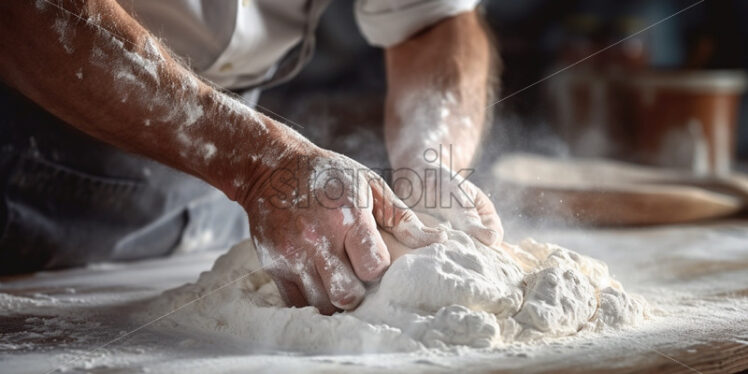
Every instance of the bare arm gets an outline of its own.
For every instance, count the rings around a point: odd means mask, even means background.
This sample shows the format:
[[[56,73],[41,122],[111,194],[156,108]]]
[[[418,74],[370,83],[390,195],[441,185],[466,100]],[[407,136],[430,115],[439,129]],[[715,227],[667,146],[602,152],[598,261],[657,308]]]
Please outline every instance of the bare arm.
[[[443,163],[457,170],[470,166],[485,127],[485,116],[491,58],[491,46],[475,12],[468,12],[445,20],[405,42],[387,49],[386,56],[388,90],[385,128],[387,145],[393,167],[418,167],[417,163],[423,161],[423,152],[428,148],[437,149],[443,144]]]
[[[54,5],[43,0],[0,1],[0,78],[61,119],[94,137],[119,147],[151,158],[206,180],[240,203],[248,213],[253,239],[262,263],[275,281],[289,305],[313,305],[325,313],[354,308],[364,296],[364,281],[375,280],[389,267],[390,257],[376,226],[381,226],[400,240],[413,246],[422,246],[447,239],[443,232],[427,228],[368,169],[343,156],[317,147],[286,126],[270,119],[212,88],[169,55],[165,48],[113,0],[54,0]],[[367,175],[365,180],[342,175],[348,169]],[[337,181],[330,187],[320,174]]]
[[[492,46],[480,23],[479,17],[474,10],[446,19],[406,41],[387,50],[386,55],[388,90],[385,112],[385,136],[390,160],[395,171],[393,175],[395,192],[416,210],[426,210],[443,218],[487,244],[495,243],[503,238],[503,229],[493,204],[483,192],[465,178],[470,176],[458,173],[471,165],[486,127],[486,108],[491,80],[500,72],[492,71]]]
[[[162,45],[114,1],[55,1],[70,13],[41,1],[7,1],[0,4],[0,46],[5,52],[0,60],[0,78],[66,122],[97,138],[127,150],[138,153],[202,178],[225,192],[233,199],[240,199],[251,190],[251,182],[263,171],[258,159],[269,152],[270,143],[274,140],[275,152],[282,152],[285,146],[294,147],[293,132],[212,88],[174,59]],[[250,187],[240,191],[237,180]]]

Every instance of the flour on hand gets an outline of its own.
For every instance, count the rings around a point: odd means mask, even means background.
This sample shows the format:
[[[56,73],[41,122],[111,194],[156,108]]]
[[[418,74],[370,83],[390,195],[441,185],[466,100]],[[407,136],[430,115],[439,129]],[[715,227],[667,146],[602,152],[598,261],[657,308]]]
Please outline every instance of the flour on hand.
[[[627,294],[619,283],[611,278],[604,263],[556,245],[527,239],[516,245],[504,244],[500,247],[489,247],[446,224],[440,224],[448,233],[449,241],[415,249],[405,247],[388,234],[381,232],[392,255],[393,262],[378,284],[370,286],[362,304],[352,311],[324,317],[313,307],[285,308],[272,279],[261,269],[251,241],[241,242],[217,260],[212,270],[201,274],[197,282],[168,291],[149,308],[154,315],[168,312],[207,294],[189,306],[170,315],[164,322],[181,330],[186,328],[208,333],[227,334],[246,342],[250,347],[292,350],[308,353],[349,353],[411,351],[427,348],[443,348],[458,345],[480,348],[487,348],[515,342],[535,341],[585,332],[594,332],[634,325],[648,316],[649,305],[640,297]],[[430,217],[420,217],[427,225],[439,224]]]

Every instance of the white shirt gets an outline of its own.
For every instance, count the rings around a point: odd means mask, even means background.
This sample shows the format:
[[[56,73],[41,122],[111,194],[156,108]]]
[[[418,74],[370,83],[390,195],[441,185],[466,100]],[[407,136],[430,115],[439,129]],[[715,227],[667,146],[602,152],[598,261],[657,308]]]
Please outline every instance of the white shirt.
[[[269,85],[285,81],[296,73],[311,55],[314,45],[314,32],[322,12],[331,0],[118,0],[121,5],[178,55],[187,60],[194,70],[215,83],[226,88],[244,88]],[[480,0],[356,0],[355,16],[360,29],[369,43],[376,46],[387,47],[400,43],[427,26],[447,17],[473,9]]]

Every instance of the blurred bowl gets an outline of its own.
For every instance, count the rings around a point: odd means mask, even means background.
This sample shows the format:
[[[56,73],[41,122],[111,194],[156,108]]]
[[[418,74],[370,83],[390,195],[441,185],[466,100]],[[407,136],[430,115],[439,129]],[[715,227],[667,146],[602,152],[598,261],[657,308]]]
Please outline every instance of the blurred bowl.
[[[741,96],[746,89],[746,77],[743,71],[701,71],[650,72],[635,74],[618,84],[629,103],[617,113],[620,126],[632,125],[634,150],[637,161],[649,164],[691,169],[696,175],[709,175],[724,176],[728,174],[735,156],[736,127]]]
[[[699,175],[725,175],[729,172],[735,153],[736,126],[741,96],[746,90],[746,75],[743,71],[729,70],[633,71],[600,72],[580,70],[564,74],[551,85],[551,96],[556,115],[555,122],[561,135],[569,143],[572,155],[586,157],[606,157],[652,165],[673,167],[690,170]]]

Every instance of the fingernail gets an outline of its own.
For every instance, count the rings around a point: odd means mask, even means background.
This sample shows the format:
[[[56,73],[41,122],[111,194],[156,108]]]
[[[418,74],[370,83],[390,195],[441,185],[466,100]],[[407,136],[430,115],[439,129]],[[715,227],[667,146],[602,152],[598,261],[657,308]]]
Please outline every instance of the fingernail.
[[[332,301],[332,304],[339,308],[344,310],[348,310],[353,309],[359,305],[363,299],[365,292],[365,288],[360,284],[354,286],[349,292],[338,300]]]
[[[492,229],[488,229],[487,232],[487,240],[489,241],[488,245],[495,243],[499,238],[499,234],[497,231]]]

